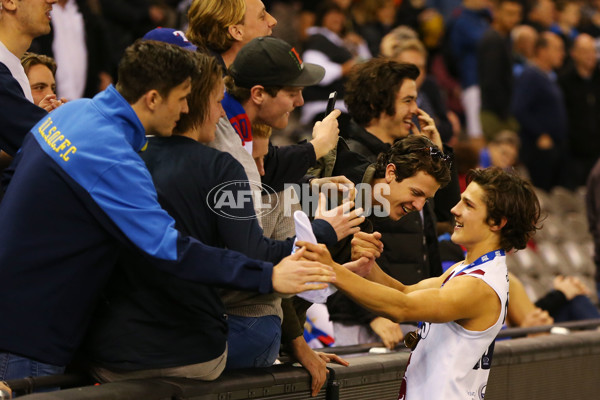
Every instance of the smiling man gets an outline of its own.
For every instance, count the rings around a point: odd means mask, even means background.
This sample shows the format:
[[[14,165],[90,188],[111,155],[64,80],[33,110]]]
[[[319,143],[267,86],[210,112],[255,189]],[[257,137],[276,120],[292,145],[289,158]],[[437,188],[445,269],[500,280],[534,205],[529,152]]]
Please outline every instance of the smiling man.
[[[325,73],[324,68],[315,64],[303,63],[296,49],[281,39],[269,37],[260,37],[254,39],[241,50],[228,70],[229,74],[225,79],[227,92],[222,104],[230,120],[237,125],[236,129],[243,138],[243,131],[256,122],[277,129],[287,128],[291,112],[305,103],[302,94],[305,87],[314,85],[321,81]],[[313,139],[310,143],[294,146],[286,146],[288,152],[274,156],[275,150],[271,145],[268,154],[271,158],[292,158],[291,166],[297,168],[301,177],[315,160],[321,158],[334,146],[337,139],[339,111],[334,111],[322,121],[316,123],[313,132]],[[279,192],[287,181],[278,176],[277,183],[263,182],[273,186]],[[265,173],[268,174],[268,161],[265,159]]]
[[[365,209],[365,215],[370,216],[373,221],[380,219],[397,221],[414,211],[421,211],[429,199],[433,197],[438,189],[446,185],[450,180],[450,172],[451,162],[450,157],[442,152],[433,142],[423,135],[411,135],[398,140],[386,150],[380,153],[373,163],[353,152],[345,151],[339,152],[333,168],[333,174],[345,176],[356,185],[362,185],[357,195],[356,204],[361,204]]]
[[[437,148],[445,152],[439,156],[447,158],[451,151],[447,146],[443,148],[441,138],[433,119],[417,106],[419,70],[416,65],[383,58],[375,58],[356,66],[347,78],[345,100],[352,119],[346,132],[347,146],[351,151],[344,151],[345,143],[339,142],[331,176],[344,175],[356,183],[365,181],[363,176],[369,163],[376,163],[378,155],[389,151],[395,141],[413,134],[421,134],[431,139]],[[430,195],[422,196],[415,203],[404,208],[392,206],[400,196],[395,194],[389,196],[388,202],[392,205],[388,218],[373,218],[373,229],[382,234],[382,241],[386,249],[378,263],[385,272],[406,283],[413,284],[421,280],[443,274],[438,245],[434,209],[425,199]],[[402,340],[403,332],[413,327],[402,327],[359,306],[342,293],[338,292],[328,299],[328,307],[337,345],[354,345],[381,341],[387,347],[392,349]],[[458,194],[449,202],[436,199],[436,205],[445,206],[447,214],[458,199]],[[421,181],[423,175],[417,174],[402,181],[401,185],[406,185],[411,181]],[[406,215],[409,210],[421,211]],[[329,171],[325,171],[324,176],[329,176]],[[344,255],[349,258],[349,249]],[[419,147],[430,147],[423,143]],[[418,121],[419,127],[412,121]]]
[[[325,72],[324,68],[315,64],[303,63],[295,49],[285,42],[279,39],[268,37],[261,37],[253,40],[239,53],[229,70],[229,75],[226,79],[226,86],[229,97],[241,104],[248,115],[251,123],[261,123],[277,129],[282,129],[287,126],[290,113],[296,108],[304,104],[302,93],[304,87],[314,85],[321,81]]]
[[[349,146],[351,150],[367,156],[372,155],[373,149],[369,149],[369,140],[380,144],[378,149],[385,149],[397,139],[404,137],[418,130],[412,120],[416,117],[423,123],[422,127],[430,139],[441,149],[443,144],[434,124],[428,123],[431,119],[427,113],[417,107],[417,79],[421,76],[418,68],[415,64],[401,63],[383,58],[377,58],[368,61],[356,67],[347,80],[345,100],[353,120],[349,134]]]
[[[356,200],[357,204],[362,203],[371,220],[384,219],[397,221],[414,211],[421,211],[428,200],[432,198],[440,187],[446,185],[450,179],[450,160],[427,137],[414,135],[399,140],[386,151],[379,154],[375,163],[371,164],[353,165],[354,171],[347,170],[347,177],[355,183],[370,190],[360,190]]]
[[[334,175],[343,175],[355,184],[358,190],[355,204],[364,208],[369,221],[368,226],[371,231],[376,226],[380,231],[413,214],[414,211],[421,211],[439,188],[449,183],[451,162],[449,156],[444,154],[427,137],[420,135],[413,135],[397,140],[387,151],[381,152],[374,163],[349,151],[339,151],[333,170]],[[337,293],[328,299],[328,307],[333,321],[343,321],[345,325],[368,325],[373,318],[370,314],[366,317],[354,307],[349,306],[345,297],[337,297]],[[350,260],[350,240],[340,242],[331,250],[335,261],[343,263]],[[365,331],[355,331],[350,333],[344,332],[335,338],[347,334],[359,342],[368,343],[362,339]],[[397,239],[391,242],[387,251],[393,251],[393,247],[399,247],[402,242]],[[393,348],[400,338],[389,338],[393,343],[387,347]],[[420,235],[421,244],[424,236]],[[360,230],[367,228],[363,225]]]
[[[419,330],[412,334],[412,342],[405,341],[413,350],[400,390],[399,399],[405,400],[424,399],[482,399],[485,393],[494,347],[494,340],[504,321],[506,314],[509,287],[505,253],[513,249],[522,249],[537,229],[536,225],[540,216],[540,206],[531,184],[516,175],[506,173],[497,167],[483,170],[472,170],[469,174],[470,183],[456,206],[452,210],[457,223],[451,240],[466,249],[466,259],[447,270],[442,276],[425,280],[413,285],[406,285],[392,278],[375,265],[366,280],[346,271],[331,261],[326,249],[322,247],[320,261],[333,265],[337,275],[336,286],[357,302],[376,313],[394,321],[422,321]],[[381,249],[380,244],[371,236],[364,234],[353,241],[353,258],[367,257],[373,259]]]

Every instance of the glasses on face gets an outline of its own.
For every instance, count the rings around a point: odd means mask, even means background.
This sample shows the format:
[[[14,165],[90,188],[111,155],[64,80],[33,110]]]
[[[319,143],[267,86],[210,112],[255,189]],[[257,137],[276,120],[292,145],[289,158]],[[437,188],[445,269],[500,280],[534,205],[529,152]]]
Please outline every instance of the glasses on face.
[[[420,151],[427,152],[432,158],[433,159],[441,160],[445,162],[452,162],[452,154],[446,154],[442,153],[439,149],[429,146],[431,147],[426,147],[419,149]]]

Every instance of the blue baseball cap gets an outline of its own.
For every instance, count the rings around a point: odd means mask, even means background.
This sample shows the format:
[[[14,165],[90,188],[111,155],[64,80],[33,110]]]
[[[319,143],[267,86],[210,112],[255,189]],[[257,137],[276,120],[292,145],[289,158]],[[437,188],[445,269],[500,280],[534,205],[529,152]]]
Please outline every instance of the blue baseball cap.
[[[196,51],[197,47],[190,42],[186,37],[183,31],[177,30],[170,28],[163,28],[159,27],[152,30],[146,33],[143,37],[144,40],[153,40],[157,41],[164,42],[176,45],[192,51]]]

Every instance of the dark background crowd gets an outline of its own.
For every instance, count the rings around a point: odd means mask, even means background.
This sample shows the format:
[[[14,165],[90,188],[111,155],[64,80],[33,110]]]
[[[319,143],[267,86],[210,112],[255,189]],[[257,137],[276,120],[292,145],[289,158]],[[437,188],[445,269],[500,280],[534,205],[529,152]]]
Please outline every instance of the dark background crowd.
[[[429,111],[444,132],[445,140],[455,146],[459,165],[464,170],[477,165],[525,166],[535,186],[548,190],[558,185],[572,189],[583,185],[600,152],[600,126],[597,96],[600,90],[597,63],[600,32],[600,1],[521,0],[510,1],[466,0],[462,1],[408,0],[336,0],[330,2],[302,1],[264,1],[266,8],[278,21],[272,34],[303,50],[305,61],[325,64],[327,76],[319,86],[307,89],[304,94],[306,104],[296,111],[297,122],[287,128],[300,136],[306,133],[304,127],[317,118],[329,89],[337,89],[342,99],[345,77],[354,65],[371,57],[385,56],[402,60],[399,50],[403,38],[416,38],[421,42],[424,61],[421,71],[425,85],[419,89],[423,94],[420,107]],[[65,13],[63,18],[53,18],[53,32],[33,41],[31,50],[57,58],[57,95],[70,99],[92,96],[115,79],[117,65],[126,47],[155,26],[187,30],[187,14],[191,1],[107,0],[60,0],[52,14]],[[76,3],[84,28],[65,35],[59,24],[70,25],[69,19],[77,16],[67,12],[69,3]],[[502,150],[490,152],[488,147],[499,139]],[[63,54],[52,51],[58,48],[80,49]],[[319,40],[321,32],[328,32],[326,40]],[[56,44],[58,40],[71,42],[63,46]]]

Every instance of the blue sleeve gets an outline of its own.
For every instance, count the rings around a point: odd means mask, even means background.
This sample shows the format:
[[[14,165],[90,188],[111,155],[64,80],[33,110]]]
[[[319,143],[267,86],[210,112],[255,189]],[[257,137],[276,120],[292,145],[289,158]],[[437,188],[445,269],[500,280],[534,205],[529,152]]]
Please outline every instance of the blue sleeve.
[[[177,253],[175,260],[169,261],[148,257],[149,261],[159,269],[184,279],[195,281],[208,285],[217,285],[242,290],[257,291],[264,294],[273,292],[272,279],[273,267],[272,263],[255,260],[233,250],[210,247],[191,237],[178,235],[176,242]]]
[[[145,253],[152,264],[158,268],[182,278],[201,282],[207,284],[214,284],[234,287],[238,289],[257,290],[262,293],[272,292],[272,264],[251,259],[244,255],[230,250],[214,248],[206,245],[193,238],[181,236],[174,226],[175,222],[167,212],[161,208],[157,200],[157,195],[149,173],[141,160],[129,159],[114,165],[102,174],[98,180],[90,189],[90,194],[107,215],[133,244]],[[213,268],[216,264],[222,268]]]
[[[48,114],[45,110],[33,104],[25,97],[21,88],[17,81],[13,78],[8,69],[4,64],[0,63],[0,148],[13,157],[17,151],[21,146],[25,136],[34,125]]]
[[[471,17],[470,19],[459,19],[454,27],[453,34],[453,40],[456,51],[460,54],[466,52],[472,52],[476,50],[478,43],[486,29],[486,25]]]

